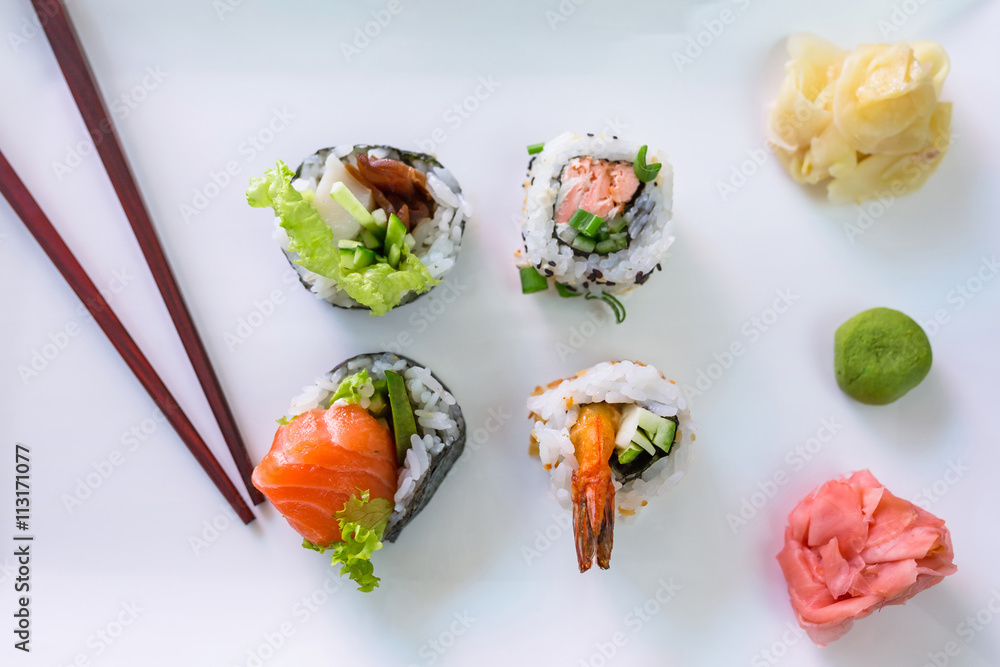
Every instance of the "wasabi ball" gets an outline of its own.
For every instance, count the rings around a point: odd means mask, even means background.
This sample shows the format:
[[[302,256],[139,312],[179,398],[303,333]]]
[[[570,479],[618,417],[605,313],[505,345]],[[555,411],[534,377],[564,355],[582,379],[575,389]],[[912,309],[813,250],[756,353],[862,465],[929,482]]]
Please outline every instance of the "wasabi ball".
[[[834,367],[838,385],[847,395],[864,404],[883,405],[896,401],[920,383],[928,373],[932,364],[932,350],[926,334],[914,320],[901,312],[886,308],[874,308],[858,314],[843,323],[836,331],[834,343]]]

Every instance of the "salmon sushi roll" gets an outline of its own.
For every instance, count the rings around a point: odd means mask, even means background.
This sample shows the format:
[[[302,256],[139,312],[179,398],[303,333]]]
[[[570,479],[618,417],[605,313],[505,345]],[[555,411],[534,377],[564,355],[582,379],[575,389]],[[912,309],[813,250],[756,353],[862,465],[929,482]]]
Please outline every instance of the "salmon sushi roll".
[[[246,196],[251,207],[271,207],[275,214],[275,238],[302,282],[315,296],[341,308],[369,310],[372,315],[382,315],[432,289],[452,270],[460,250],[465,224],[472,211],[453,175],[433,156],[385,146],[359,145],[324,148],[305,158],[294,173],[281,161],[261,178],[253,178]]]
[[[554,281],[561,297],[583,296],[605,298],[622,320],[625,312],[614,297],[646,282],[662,261],[673,240],[671,221],[673,169],[654,148],[639,146],[612,136],[577,136],[566,132],[548,143],[529,146],[530,159],[524,185],[525,197],[521,217],[522,247],[517,254],[524,294],[547,290]]]
[[[253,472],[253,482],[303,538],[303,546],[321,552],[332,551],[332,562],[359,584],[359,590],[370,591],[379,585],[370,560],[372,552],[395,540],[406,525],[424,509],[464,449],[466,427],[462,412],[452,394],[428,369],[405,357],[385,353],[353,357],[323,376],[296,398],[280,423],[270,450]]]
[[[602,362],[569,378],[538,387],[526,401],[532,423],[530,451],[550,474],[551,496],[567,509],[572,509],[579,571],[589,570],[595,560],[603,570],[610,566],[615,516],[631,517],[652,498],[665,492],[685,475],[696,430],[680,388],[653,367],[634,361]]]

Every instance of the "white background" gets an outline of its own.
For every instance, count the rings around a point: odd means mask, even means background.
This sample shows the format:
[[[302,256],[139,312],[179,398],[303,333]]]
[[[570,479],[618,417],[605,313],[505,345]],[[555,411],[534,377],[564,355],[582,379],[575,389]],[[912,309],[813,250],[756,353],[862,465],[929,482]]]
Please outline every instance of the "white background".
[[[0,539],[12,536],[13,443],[24,442],[33,453],[32,654],[12,649],[12,557],[0,546],[0,664],[55,665],[547,664],[708,665],[1000,665],[999,575],[997,571],[999,281],[974,282],[983,261],[998,252],[998,3],[912,1],[895,13],[890,2],[563,3],[547,2],[408,2],[349,63],[341,49],[386,3],[233,2],[229,12],[208,1],[70,0],[70,11],[106,99],[121,99],[117,125],[160,235],[256,461],[268,450],[276,418],[299,388],[349,355],[390,347],[402,332],[413,338],[403,352],[432,367],[463,404],[471,438],[493,413],[503,416],[499,432],[478,435],[423,514],[374,559],[383,586],[369,596],[335,584],[325,557],[309,552],[269,505],[250,528],[231,521],[218,494],[170,428],[154,421],[155,407],[8,206],[0,203],[0,402],[3,406]],[[436,153],[461,182],[476,211],[451,282],[461,295],[450,305],[430,295],[381,319],[331,309],[288,280],[288,266],[270,237],[271,218],[243,201],[246,182],[281,158],[293,164],[320,146],[371,141],[424,149],[438,127]],[[770,155],[725,199],[718,186],[764,145],[764,112],[782,77],[783,38],[798,30],[814,31],[844,47],[885,39],[937,39],[953,61],[943,98],[954,101],[954,145],[923,190],[884,207],[834,206],[792,182]],[[549,294],[522,297],[513,263],[526,146],[567,130],[600,131],[612,120],[628,139],[665,148],[675,168],[677,240],[663,269],[627,301],[628,320],[622,325],[582,326],[599,307]],[[687,386],[709,371],[718,377],[691,401],[700,429],[692,475],[617,531],[611,571],[579,574],[564,514],[547,495],[547,474],[528,455],[524,397],[535,386],[606,359],[640,358]],[[32,34],[29,0],[0,4],[0,146],[99,286],[116,288],[111,304],[227,467],[229,457],[43,34]],[[951,527],[959,572],[903,607],[888,607],[824,650],[788,630],[795,622],[776,560],[785,515],[806,492],[833,476],[866,467],[899,496],[915,499],[938,483],[929,507]],[[842,320],[874,305],[898,308],[926,325],[939,311],[948,321],[931,329],[935,367],[919,387],[890,407],[863,407],[839,392],[832,374],[832,335]],[[766,331],[749,334],[776,298],[776,290],[790,290],[796,300]],[[826,419],[837,423],[836,434],[808,459],[793,460]],[[20,372],[53,340],[66,343],[36,376]],[[752,499],[763,506],[735,531],[726,518]],[[724,369],[711,366],[736,341],[747,350]],[[219,189],[209,185],[231,160],[239,174]],[[675,60],[700,35],[705,48],[680,67]],[[294,116],[280,132],[265,133],[276,110]],[[198,191],[211,196],[196,215],[181,215]],[[681,589],[665,604],[650,602],[670,580]],[[960,624],[977,613],[990,622],[970,635]],[[259,324],[245,340],[232,338],[248,317]],[[599,654],[617,632],[621,645],[609,661]],[[858,236],[847,234],[865,213],[874,221]],[[980,289],[970,301],[954,290],[968,282]],[[253,135],[270,140],[259,151],[246,142]],[[72,322],[80,334],[59,337]]]

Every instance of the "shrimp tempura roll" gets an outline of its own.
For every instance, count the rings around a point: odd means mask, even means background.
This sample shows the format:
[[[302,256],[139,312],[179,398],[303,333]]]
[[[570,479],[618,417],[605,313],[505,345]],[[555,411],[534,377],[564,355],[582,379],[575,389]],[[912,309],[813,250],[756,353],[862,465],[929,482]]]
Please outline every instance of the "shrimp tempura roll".
[[[573,509],[574,534],[580,572],[588,571],[596,558],[599,568],[609,568],[615,515],[632,516],[654,496],[676,483],[685,474],[689,443],[695,440],[694,425],[680,388],[652,367],[635,361],[603,362],[574,376],[536,389],[526,402],[533,422],[530,450],[550,472],[552,494],[564,507]]]

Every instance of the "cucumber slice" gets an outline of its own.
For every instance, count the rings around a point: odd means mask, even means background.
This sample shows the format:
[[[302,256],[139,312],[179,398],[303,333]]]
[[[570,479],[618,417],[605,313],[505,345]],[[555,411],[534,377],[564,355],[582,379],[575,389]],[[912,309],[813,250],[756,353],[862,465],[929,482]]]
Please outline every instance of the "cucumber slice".
[[[623,217],[617,217],[608,222],[608,227],[611,233],[616,233],[621,232],[628,224],[627,220]]]
[[[638,445],[651,455],[655,456],[656,452],[653,443],[649,440],[641,429],[637,429],[635,433],[633,434],[632,443]]]
[[[411,437],[417,433],[415,419],[403,378],[398,374],[392,371],[385,371],[385,378],[388,390],[398,462],[402,466],[406,452],[411,446]]]
[[[368,249],[360,246],[355,248],[354,253],[354,269],[362,269],[375,263],[377,260],[375,253]]]
[[[596,245],[596,242],[592,239],[582,234],[581,234],[574,238],[570,245],[574,248],[585,253],[593,252]]]
[[[394,269],[398,268],[401,257],[401,249],[400,245],[393,245],[389,247],[387,254],[387,263]]]
[[[663,424],[653,437],[653,444],[668,454],[669,454],[676,436],[677,425],[673,420],[664,419],[665,424]]]
[[[338,242],[338,248],[343,249],[353,249],[362,245],[362,243],[355,240],[343,239]]]
[[[650,434],[655,434],[666,420],[643,408],[639,408],[640,413],[639,418],[639,427],[643,429]]]
[[[382,245],[381,243],[375,235],[366,229],[362,229],[360,237],[361,241],[366,248],[373,251],[379,250]]]
[[[355,256],[356,248],[339,249],[340,261],[341,267],[345,270],[350,271],[355,269],[355,264],[354,260]]]
[[[388,404],[381,394],[375,393],[370,399],[368,410],[373,416],[378,417],[384,416],[387,409],[389,407]]]
[[[401,246],[404,244],[407,231],[405,226],[395,214],[391,214],[388,219],[385,243],[386,252],[388,253],[392,246]]]
[[[372,216],[373,218],[379,226],[384,226],[388,223],[388,218],[385,210],[380,208],[372,211]]]
[[[618,462],[623,465],[631,463],[638,455],[644,451],[639,445],[632,445],[618,453]]]
[[[607,254],[621,249],[618,241],[611,239],[605,239],[607,240],[602,240],[596,243],[595,248],[595,252],[599,254]]]

